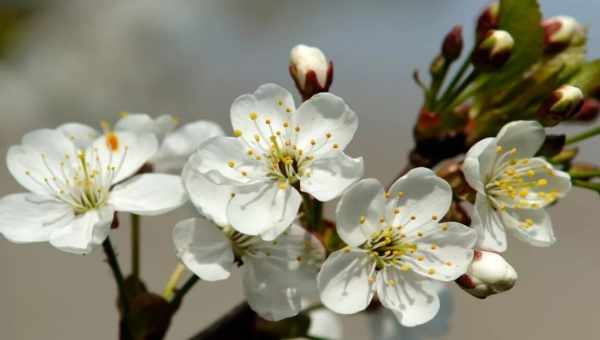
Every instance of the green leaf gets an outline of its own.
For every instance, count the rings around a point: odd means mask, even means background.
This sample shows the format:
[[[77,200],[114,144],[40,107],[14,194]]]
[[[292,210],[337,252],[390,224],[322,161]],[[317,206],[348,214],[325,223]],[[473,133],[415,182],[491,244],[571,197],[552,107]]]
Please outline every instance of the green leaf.
[[[499,23],[499,29],[509,32],[513,38],[515,42],[511,58],[498,74],[493,75],[487,84],[493,84],[493,87],[502,86],[506,83],[520,78],[525,71],[535,63],[540,60],[543,54],[543,43],[544,31],[540,24],[542,16],[537,0],[500,0]]]
[[[590,92],[592,92],[596,87],[600,86],[600,58],[583,64],[579,70],[567,83],[571,85],[579,87],[586,97]]]

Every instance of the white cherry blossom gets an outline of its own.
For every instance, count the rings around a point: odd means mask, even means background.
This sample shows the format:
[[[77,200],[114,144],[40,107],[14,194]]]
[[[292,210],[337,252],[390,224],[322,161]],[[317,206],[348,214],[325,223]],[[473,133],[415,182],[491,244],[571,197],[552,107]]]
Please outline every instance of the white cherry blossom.
[[[570,176],[566,173],[555,169],[544,158],[534,156],[545,140],[544,128],[537,121],[515,121],[505,125],[495,138],[485,138],[474,145],[467,153],[463,167],[466,180],[472,188],[477,191],[472,226],[477,230],[479,237],[478,248],[499,252],[506,251],[507,245],[505,229],[509,229],[518,238],[534,246],[550,246],[555,240],[550,217],[543,208],[566,194],[571,188]]]
[[[23,243],[48,241],[53,246],[64,251],[80,254],[88,254],[96,244],[102,243],[108,235],[115,211],[129,212],[143,215],[155,215],[164,213],[176,208],[186,202],[187,197],[180,177],[166,174],[146,174],[132,177],[145,162],[153,156],[158,147],[156,138],[151,134],[137,134],[125,132],[114,132],[98,138],[84,150],[58,130],[43,129],[30,132],[24,136],[20,145],[11,146],[7,155],[8,169],[17,181],[30,192],[8,195],[0,200],[0,234],[12,242]]]
[[[393,312],[385,308],[381,308],[367,313],[369,329],[372,339],[381,340],[423,340],[428,339],[441,338],[448,334],[450,327],[450,321],[454,313],[455,303],[451,293],[446,284],[439,282],[435,285],[440,301],[440,309],[437,315],[430,321],[424,324],[414,327],[406,327],[399,324]]]
[[[333,311],[344,314],[350,314],[365,310],[376,293],[384,307],[390,309],[403,326],[415,326],[431,320],[437,313],[440,307],[436,281],[452,281],[465,273],[473,257],[473,247],[476,241],[476,233],[471,229],[457,222],[439,222],[450,208],[452,193],[450,186],[427,168],[415,168],[397,180],[388,191],[375,179],[364,179],[351,186],[339,202],[337,209],[337,232],[348,246],[331,254],[324,263],[318,277],[318,285],[322,302]]]
[[[342,152],[351,140],[357,128],[358,120],[356,115],[340,97],[327,93],[319,94],[306,101],[296,110],[291,93],[277,85],[267,84],[258,88],[254,94],[242,95],[235,100],[231,108],[231,118],[235,137],[216,137],[205,143],[189,160],[188,171],[205,176],[212,183],[228,186],[231,196],[226,208],[227,221],[237,230],[248,235],[260,235],[266,240],[271,240],[288,227],[296,217],[302,198],[299,191],[306,192],[321,201],[329,201],[339,196],[350,185],[361,177],[363,172],[363,158],[353,159]],[[209,189],[198,187],[189,191],[191,196],[204,195]]]
[[[103,123],[103,133],[82,123],[66,123],[57,128],[62,131],[70,138],[81,147],[86,147],[105,132],[117,131],[139,133],[151,133],[155,135],[159,143],[158,150],[148,162],[153,166],[153,170],[157,172],[179,172],[191,154],[205,141],[216,136],[220,136],[224,134],[219,125],[211,121],[201,120],[186,124],[177,129],[178,121],[174,116],[167,114],[161,115],[155,118],[143,113],[122,113],[122,117],[117,121],[111,130],[108,123]]]
[[[241,234],[229,226],[221,227],[199,218],[192,218],[180,222],[174,227],[173,238],[178,257],[189,269],[204,281],[219,281],[229,277],[235,263],[240,266],[243,272],[243,282],[244,290],[249,306],[264,319],[276,321],[297,315],[302,307],[301,298],[314,295],[316,291],[315,278],[319,267],[325,255],[323,247],[317,239],[298,225],[294,224],[273,241],[264,241],[260,237]]]
[[[338,340],[343,340],[343,327],[342,322],[339,316],[325,308],[317,308],[306,313],[310,320],[310,324],[306,334],[310,338],[304,337],[291,338],[288,340],[308,340],[315,339]]]

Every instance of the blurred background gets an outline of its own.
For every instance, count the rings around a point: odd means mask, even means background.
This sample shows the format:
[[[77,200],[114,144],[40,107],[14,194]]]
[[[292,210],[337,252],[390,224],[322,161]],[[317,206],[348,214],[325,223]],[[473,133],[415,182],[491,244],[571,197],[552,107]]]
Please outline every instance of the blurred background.
[[[331,91],[344,98],[360,117],[359,129],[348,154],[366,157],[366,176],[388,181],[399,171],[412,144],[411,131],[422,96],[410,77],[416,67],[426,75],[430,59],[437,53],[442,37],[455,24],[464,24],[467,41],[471,42],[474,22],[487,0],[321,1],[247,1],[243,0],[167,1],[154,0],[102,1],[1,1],[0,8],[0,150],[2,155],[28,131],[75,120],[97,126],[100,120],[115,121],[121,111],[176,114],[183,122],[199,119],[217,120],[229,133],[229,107],[234,98],[268,81],[294,88],[287,70],[289,49],[299,42],[321,47],[335,63],[335,79]],[[451,285],[455,309],[449,320],[450,331],[440,339],[590,339],[597,338],[598,302],[600,219],[599,196],[577,189],[551,211],[558,240],[553,248],[535,249],[513,239],[507,257],[521,275],[514,290],[481,302]],[[86,257],[69,255],[51,248],[48,244],[16,245],[2,239],[0,243],[0,339],[116,339],[115,286],[101,249]],[[239,274],[221,283],[200,283],[192,290],[174,321],[168,339],[185,339],[243,300]],[[143,219],[142,274],[151,289],[160,292],[176,261],[170,237],[173,224],[193,211],[182,210],[153,220]],[[590,27],[588,56],[600,56],[600,1],[578,0],[540,0],[545,16],[569,14]],[[368,324],[364,316],[343,317],[347,340],[369,339]],[[123,268],[129,272],[129,238],[127,218],[122,218],[122,225],[113,235]],[[22,191],[3,164],[0,168],[0,195]],[[583,145],[582,159],[597,162],[600,158],[598,139]],[[571,126],[558,129],[573,132],[583,127]]]

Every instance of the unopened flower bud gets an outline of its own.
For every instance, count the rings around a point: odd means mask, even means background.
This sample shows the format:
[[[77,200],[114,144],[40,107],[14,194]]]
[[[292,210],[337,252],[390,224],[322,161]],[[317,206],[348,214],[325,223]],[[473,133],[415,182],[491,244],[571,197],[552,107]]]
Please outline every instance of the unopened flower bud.
[[[472,60],[476,67],[486,70],[493,70],[498,69],[504,65],[511,56],[514,43],[512,36],[506,31],[500,30],[491,30],[486,33],[485,37],[479,44],[479,45],[473,53]]]
[[[569,85],[564,85],[553,91],[548,99],[543,103],[537,113],[538,120],[545,126],[549,127],[557,125],[559,123],[572,117],[579,112],[583,103],[583,93],[579,88]]]
[[[442,76],[447,66],[447,60],[442,55],[438,55],[432,62],[430,66],[430,73],[434,78]]]
[[[499,2],[493,2],[481,13],[477,21],[476,32],[478,41],[482,40],[486,35],[488,31],[498,29],[498,16],[500,7]]]
[[[448,62],[452,62],[457,59],[460,55],[462,51],[463,47],[463,43],[462,28],[460,25],[455,25],[452,29],[445,37],[442,46],[442,54]]]
[[[583,101],[582,106],[578,113],[575,114],[572,119],[578,121],[589,122],[594,120],[597,118],[600,111],[600,102],[593,98],[588,98]]]
[[[546,53],[557,53],[572,45],[577,45],[583,43],[585,39],[585,28],[578,22],[574,18],[566,16],[556,16],[544,20],[542,23],[544,30],[544,49]]]
[[[305,100],[320,92],[328,92],[333,80],[333,63],[329,61],[320,49],[300,44],[294,47],[290,53],[290,61],[289,70],[291,75],[294,80],[297,87]]]
[[[455,281],[467,292],[475,297],[483,299],[491,295],[506,291],[510,289],[515,285],[518,275],[514,269],[502,256],[497,253],[479,250],[475,250],[475,255],[473,261],[469,267],[467,273]]]
[[[555,156],[551,159],[553,163],[559,163],[559,164],[572,162],[571,161],[578,155],[579,150],[576,146],[575,148],[563,149],[559,154]]]

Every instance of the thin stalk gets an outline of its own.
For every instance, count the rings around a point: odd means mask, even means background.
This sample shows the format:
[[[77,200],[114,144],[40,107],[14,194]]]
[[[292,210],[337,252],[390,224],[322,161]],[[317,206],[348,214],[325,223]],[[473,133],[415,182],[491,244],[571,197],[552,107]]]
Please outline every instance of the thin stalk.
[[[591,129],[575,135],[567,138],[566,143],[566,145],[578,143],[579,142],[595,136],[600,134],[600,126],[598,126],[591,128]]]
[[[167,282],[162,294],[166,301],[171,301],[174,297],[177,291],[176,287],[177,287],[183,275],[186,271],[186,268],[180,261],[176,266]]]
[[[433,77],[433,80],[429,91],[427,91],[427,108],[432,110],[436,103],[437,96],[440,89],[447,75],[447,73],[450,64],[445,61],[441,71],[437,76]]]
[[[598,182],[593,182],[578,180],[574,180],[573,183],[575,186],[592,190],[597,192],[600,193],[600,183]]]
[[[108,236],[102,245],[109,265],[111,269],[117,285],[119,293],[120,304],[122,309],[122,319],[123,325],[128,335],[131,339],[130,333],[129,322],[129,303],[127,293],[125,287],[125,281],[113,247],[109,237]]]
[[[450,95],[454,90],[454,89],[462,78],[467,70],[470,64],[470,56],[463,61],[463,63],[457,73],[455,74],[450,83],[446,89],[440,100],[439,100],[437,104],[438,104],[442,103],[448,100]],[[439,109],[438,105],[436,105],[434,109],[434,111],[439,110]]]
[[[575,179],[584,179],[596,177],[600,177],[600,170],[572,170],[568,172],[570,176]]]
[[[131,214],[131,243],[132,259],[131,257],[132,276],[136,278],[140,278],[140,236],[141,238],[140,231],[140,216],[135,214]]]
[[[306,221],[310,230],[316,231],[320,230],[322,222],[322,215],[323,207],[322,202],[319,201],[307,194],[303,194],[303,211],[306,217]]]
[[[170,303],[176,308],[179,308],[184,297],[199,280],[199,277],[195,275],[192,275],[184,284],[180,289],[177,289],[173,298]]]
[[[479,74],[475,68],[464,80],[452,93],[448,93],[448,97],[444,100],[440,100],[438,109],[443,111],[447,109],[451,109],[454,103],[456,98],[460,96],[463,91],[468,87]]]

